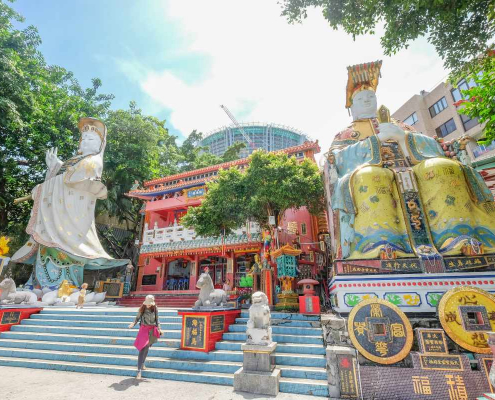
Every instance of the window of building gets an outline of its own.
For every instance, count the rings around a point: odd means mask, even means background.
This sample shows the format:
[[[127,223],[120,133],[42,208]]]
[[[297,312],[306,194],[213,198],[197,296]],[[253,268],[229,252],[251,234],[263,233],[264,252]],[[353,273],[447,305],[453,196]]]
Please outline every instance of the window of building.
[[[301,233],[302,235],[306,235],[307,234],[307,230],[306,225],[305,223],[301,223]]]
[[[430,114],[432,118],[439,114],[441,111],[445,110],[448,106],[447,102],[444,96],[442,98],[430,107],[429,110]]]
[[[436,132],[439,137],[444,137],[449,134],[456,130],[456,126],[454,121],[455,120],[452,119],[448,120],[448,121],[436,128]]]
[[[468,132],[467,131],[479,124],[478,120],[476,117],[471,119],[470,117],[462,114],[460,114],[461,119],[463,124],[464,130],[464,131]]]
[[[452,89],[451,92],[454,102],[456,102],[463,99],[467,99],[467,96],[463,96],[462,93],[463,90],[467,90],[477,85],[476,84],[473,80],[472,80],[468,82],[464,79],[463,79],[458,83],[457,88]]]
[[[410,116],[405,119],[404,122],[405,123],[411,126],[412,126],[418,122],[418,120],[416,112],[413,112]]]

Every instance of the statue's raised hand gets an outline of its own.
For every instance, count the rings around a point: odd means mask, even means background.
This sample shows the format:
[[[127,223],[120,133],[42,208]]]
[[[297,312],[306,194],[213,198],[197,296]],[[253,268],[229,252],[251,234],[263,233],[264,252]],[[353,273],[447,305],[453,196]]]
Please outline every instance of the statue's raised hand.
[[[49,170],[50,170],[60,162],[62,162],[57,158],[58,149],[59,148],[55,147],[48,150],[47,150],[45,158],[46,163]]]
[[[392,123],[383,123],[379,124],[379,131],[378,137],[381,141],[392,140],[398,141],[404,138],[405,136],[405,132],[398,126]]]

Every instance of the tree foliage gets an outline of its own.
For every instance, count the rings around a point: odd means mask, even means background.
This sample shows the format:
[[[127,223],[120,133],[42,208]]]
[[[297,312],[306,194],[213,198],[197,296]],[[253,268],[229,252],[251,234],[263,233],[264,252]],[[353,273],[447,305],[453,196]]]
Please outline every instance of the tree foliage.
[[[490,57],[486,59],[480,72],[469,75],[467,81],[473,81],[476,85],[467,90],[462,93],[466,99],[459,108],[459,112],[473,118],[478,118],[479,124],[485,124],[484,129],[484,137],[483,144],[490,144],[495,138],[495,57]]]
[[[248,220],[259,223],[263,227],[268,227],[269,216],[275,216],[279,221],[286,210],[306,206],[311,213],[317,214],[324,209],[323,200],[324,196],[322,180],[316,164],[308,160],[298,161],[293,157],[289,157],[285,154],[268,153],[258,150],[251,155],[249,167],[244,172],[235,167],[220,172],[216,181],[209,183],[206,197],[201,206],[189,209],[187,214],[182,219],[182,224],[195,229],[200,236],[217,236],[223,233],[227,234],[242,225]]]
[[[307,8],[314,7],[322,9],[323,15],[333,29],[341,28],[354,37],[365,34],[374,34],[377,26],[383,24],[385,29],[380,41],[386,55],[393,55],[403,48],[407,48],[411,41],[425,35],[443,60],[446,68],[456,70],[462,69],[466,61],[473,59],[484,52],[495,34],[495,10],[493,1],[487,0],[392,0],[388,1],[370,0],[280,0],[283,9],[282,14],[291,22],[300,22],[307,17]]]

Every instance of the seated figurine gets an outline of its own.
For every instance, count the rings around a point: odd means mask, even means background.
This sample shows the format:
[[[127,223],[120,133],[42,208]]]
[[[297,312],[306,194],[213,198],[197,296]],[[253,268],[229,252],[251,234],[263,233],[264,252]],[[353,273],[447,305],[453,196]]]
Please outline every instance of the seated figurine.
[[[456,159],[448,158],[435,138],[418,133],[412,127],[391,118],[386,108],[382,107],[377,111],[376,91],[381,65],[381,61],[348,67],[347,106],[351,111],[354,123],[336,135],[328,154],[325,169],[327,194],[330,201],[331,236],[335,259],[347,259],[352,260],[367,259],[416,257],[426,260],[441,260],[443,256],[495,253],[495,206],[493,196],[478,172]]]

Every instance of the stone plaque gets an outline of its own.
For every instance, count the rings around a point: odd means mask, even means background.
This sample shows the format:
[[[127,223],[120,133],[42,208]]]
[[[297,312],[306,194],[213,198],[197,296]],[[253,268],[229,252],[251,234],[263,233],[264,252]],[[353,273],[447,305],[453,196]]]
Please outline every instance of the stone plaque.
[[[463,371],[464,369],[462,363],[461,357],[457,355],[436,355],[429,354],[425,355],[419,355],[422,370],[423,369],[428,369],[450,371]]]
[[[487,354],[491,353],[488,343],[488,337],[487,332],[495,330],[495,297],[485,291],[474,287],[460,286],[446,292],[442,297],[439,303],[438,308],[439,319],[445,331],[453,341],[462,347],[475,353]]]
[[[182,335],[182,347],[200,349],[206,349],[206,316],[192,315],[194,316],[186,315],[182,318],[184,318],[184,325]]]
[[[422,353],[427,353],[448,354],[448,349],[445,334],[442,330],[436,329],[416,329],[417,337],[419,346]]]
[[[338,354],[336,355],[339,368],[340,394],[340,398],[347,399],[357,399],[359,398],[357,377],[356,372],[355,359],[351,355],[343,354]]]
[[[225,316],[223,315],[214,315],[211,317],[211,321],[210,332],[213,333],[218,332],[222,332],[224,329],[224,324]]]
[[[11,324],[15,324],[19,323],[21,314],[21,312],[17,311],[15,312],[4,312],[2,316],[1,322],[0,324],[3,325]]]
[[[369,299],[361,302],[352,309],[348,317],[349,327],[349,335],[353,344],[363,356],[375,362],[382,364],[392,364],[401,360],[409,354],[413,341],[413,334],[411,325],[405,314],[396,306],[386,300],[376,299]]]

